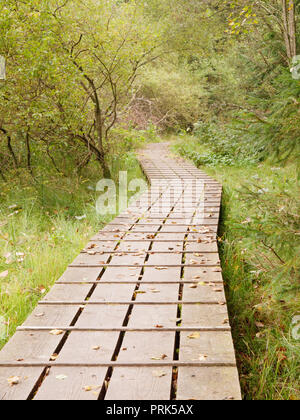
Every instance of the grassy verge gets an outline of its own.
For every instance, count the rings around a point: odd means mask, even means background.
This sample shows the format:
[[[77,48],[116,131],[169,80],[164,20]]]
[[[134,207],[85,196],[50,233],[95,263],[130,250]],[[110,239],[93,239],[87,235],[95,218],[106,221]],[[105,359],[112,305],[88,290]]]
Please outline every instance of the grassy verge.
[[[95,187],[100,178],[98,167],[92,167],[82,176],[73,175],[68,178],[55,175],[49,173],[37,182],[32,180],[28,174],[24,173],[22,177],[18,177],[0,185],[0,349],[15,330],[26,318],[41,298],[65,270],[68,265],[85,245],[89,238],[115,215],[101,216],[96,213],[95,204],[99,193],[95,192]],[[119,170],[128,170],[128,180],[135,178],[144,178],[137,161],[132,153],[126,153],[121,161],[114,160],[113,169],[113,175],[117,181]]]
[[[256,163],[250,159],[225,161],[206,144],[202,144],[197,138],[186,136],[177,142],[173,149],[178,153],[193,160],[197,166],[201,166],[204,170],[223,184],[222,216],[219,234],[219,243],[224,277],[243,394],[245,399],[296,399],[300,399],[300,318],[295,317],[300,315],[299,238],[299,188],[296,165],[291,163],[284,167],[277,167],[266,162]]]

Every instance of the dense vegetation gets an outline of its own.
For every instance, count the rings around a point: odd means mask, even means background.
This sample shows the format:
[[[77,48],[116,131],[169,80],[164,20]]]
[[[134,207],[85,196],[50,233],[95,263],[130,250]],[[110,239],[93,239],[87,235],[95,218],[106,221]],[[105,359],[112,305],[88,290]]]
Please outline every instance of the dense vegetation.
[[[95,230],[108,220],[95,214],[95,184],[103,176],[117,179],[119,168],[130,170],[130,178],[142,176],[133,152],[136,147],[164,136],[175,141],[174,151],[188,158],[223,182],[224,193],[219,240],[242,385],[245,399],[300,399],[299,340],[293,333],[293,317],[300,314],[299,267],[300,60],[296,58],[300,42],[299,28],[300,0],[171,0],[74,0],[0,0],[0,54],[6,58],[6,80],[0,80],[0,315],[4,315],[11,335],[39,298],[57,278]]]

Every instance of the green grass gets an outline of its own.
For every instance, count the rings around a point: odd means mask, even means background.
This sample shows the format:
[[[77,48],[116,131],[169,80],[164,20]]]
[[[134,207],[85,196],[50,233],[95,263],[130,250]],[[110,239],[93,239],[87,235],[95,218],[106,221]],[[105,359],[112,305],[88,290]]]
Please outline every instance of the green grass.
[[[38,302],[65,270],[68,264],[72,262],[91,236],[114,217],[114,215],[102,216],[97,215],[95,208],[95,203],[99,194],[94,190],[99,178],[99,168],[92,166],[84,175],[80,177],[72,173],[69,178],[62,177],[49,173],[37,182],[33,181],[25,170],[22,177],[11,178],[9,182],[0,183],[0,330],[0,349],[15,331],[16,327],[22,323]],[[142,172],[137,161],[132,153],[126,153],[122,160],[115,160],[113,167],[113,175],[117,178],[119,170],[128,170],[128,180],[135,178],[143,178]],[[8,269],[8,275],[1,278],[1,273],[5,273]],[[3,337],[4,329],[7,329],[8,335]],[[87,216],[77,221],[76,216]]]
[[[218,155],[210,151],[209,146],[190,136],[186,136],[178,141],[174,148],[177,153],[190,158],[209,174],[220,181],[224,188],[222,204],[221,224],[219,231],[219,243],[223,272],[243,395],[245,399],[264,399],[279,400],[300,399],[300,330],[298,330],[298,339],[293,337],[293,317],[300,314],[300,267],[299,253],[300,249],[299,224],[299,185],[296,166],[293,162],[282,168],[268,162],[252,163],[250,158],[245,161],[233,158],[228,162],[222,162]],[[205,165],[201,165],[203,156],[207,156]]]

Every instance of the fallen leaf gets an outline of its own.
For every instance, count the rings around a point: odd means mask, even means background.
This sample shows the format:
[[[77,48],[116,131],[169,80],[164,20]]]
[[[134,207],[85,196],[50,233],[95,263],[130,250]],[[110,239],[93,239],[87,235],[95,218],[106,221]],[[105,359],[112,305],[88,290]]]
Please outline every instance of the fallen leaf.
[[[56,330],[51,330],[50,333],[52,335],[60,335],[64,333],[64,331],[63,330],[59,330],[55,329]]]
[[[189,339],[196,339],[200,337],[200,333],[199,332],[195,332],[189,335],[188,336]]]
[[[84,215],[80,216],[75,216],[75,219],[80,221],[81,220],[85,219],[87,217],[85,213]]]
[[[166,354],[162,354],[161,356],[154,356],[150,358],[153,360],[163,360],[168,357]]]
[[[100,346],[94,346],[93,345],[92,350],[94,350],[96,351],[100,349]]]
[[[21,379],[17,376],[12,376],[7,379],[7,380],[10,386],[13,386],[19,384],[20,380]]]
[[[166,372],[165,372],[161,370],[157,371],[153,371],[152,374],[154,377],[162,377],[167,375]]]
[[[206,360],[208,356],[204,354],[199,354],[199,358],[198,356],[199,361],[205,361]]]

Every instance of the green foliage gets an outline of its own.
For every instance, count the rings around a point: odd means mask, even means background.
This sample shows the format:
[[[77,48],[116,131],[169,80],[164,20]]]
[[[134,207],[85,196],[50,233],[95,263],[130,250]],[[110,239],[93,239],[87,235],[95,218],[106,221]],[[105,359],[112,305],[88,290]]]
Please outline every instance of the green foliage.
[[[187,135],[182,132],[183,141],[176,145],[177,151],[182,155],[193,161],[197,167],[204,165],[213,166],[223,165],[230,166],[234,165],[239,166],[255,163],[262,159],[262,147],[249,141],[249,137],[241,142],[241,137],[230,128],[224,127],[222,129],[215,124],[200,122],[195,125],[195,129],[194,136]],[[204,143],[208,147],[203,147]]]
[[[119,170],[129,169],[130,177],[139,173],[133,151],[148,141],[157,141],[159,134],[178,132],[181,139],[175,150],[222,180],[225,187],[221,244],[223,264],[244,393],[246,398],[298,398],[297,357],[299,349],[289,334],[291,315],[299,308],[296,252],[299,248],[297,229],[299,225],[298,179],[300,158],[300,81],[294,79],[290,71],[292,58],[300,41],[299,23],[300,2],[269,0],[250,1],[246,0],[174,0],[170,6],[170,0],[94,0],[76,1],[0,0],[0,53],[7,61],[7,80],[0,84],[0,242],[0,271],[6,269],[5,253],[10,252],[14,258],[8,278],[1,281],[1,311],[7,312],[10,322],[10,333],[21,322],[41,295],[40,289],[48,288],[82,246],[87,236],[106,221],[95,217],[93,182],[104,175],[117,179]],[[25,252],[25,260],[18,262],[16,252]],[[73,218],[84,214],[88,217],[80,221]]]
[[[67,1],[58,8],[56,0],[44,2],[21,2],[17,8],[14,2],[0,1],[0,6],[3,11],[0,18],[0,54],[7,58],[7,81],[0,89],[0,120],[1,150],[0,161],[2,169],[8,170],[12,163],[17,167],[27,167],[31,171],[35,161],[54,152],[59,156],[61,152],[74,158],[73,167],[78,161],[96,159],[100,164],[104,172],[109,173],[105,159],[110,149],[111,131],[116,123],[120,113],[125,112],[135,91],[134,83],[141,68],[153,59],[159,40],[159,29],[156,25],[147,23],[143,16],[143,7],[134,1],[117,3],[113,1],[99,0],[78,1],[74,2]],[[47,164],[54,162],[50,157]]]

